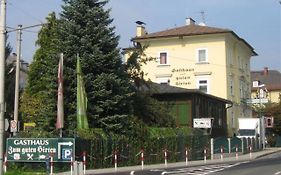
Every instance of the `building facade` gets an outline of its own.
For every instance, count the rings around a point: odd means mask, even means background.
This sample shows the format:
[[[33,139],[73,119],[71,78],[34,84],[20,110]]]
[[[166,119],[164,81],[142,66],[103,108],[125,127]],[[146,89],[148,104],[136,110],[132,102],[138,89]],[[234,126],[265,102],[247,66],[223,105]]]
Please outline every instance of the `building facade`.
[[[250,61],[251,57],[257,55],[252,46],[231,30],[209,27],[203,24],[197,25],[193,19],[187,18],[185,26],[170,29],[153,33],[148,33],[143,25],[137,26],[137,35],[131,41],[137,46],[147,46],[145,52],[146,56],[155,58],[155,61],[151,61],[142,66],[144,73],[144,78],[153,82],[189,89],[198,89],[206,93],[231,101],[233,105],[227,111],[227,122],[229,135],[232,135],[237,130],[237,117],[251,117],[251,109],[246,104],[246,99],[250,98],[251,92]]]
[[[269,70],[268,67],[265,67],[264,70],[255,71],[251,71],[251,77],[252,81],[258,81],[265,86],[259,89],[258,88],[252,87],[252,91],[251,95],[252,99],[259,98],[259,93],[261,96],[261,98],[266,98],[271,103],[280,103],[281,99],[281,74],[279,71],[275,70]],[[260,93],[258,92],[260,89]]]
[[[27,74],[29,66],[29,64],[23,60],[20,60],[20,69],[19,84],[19,88],[22,90],[26,86],[27,82]],[[10,73],[11,73],[15,74],[16,68],[15,69],[16,65],[16,63],[17,55],[15,53],[11,53],[13,54],[9,55],[6,61],[7,66],[8,65],[11,65],[12,63],[13,67]]]
[[[226,104],[231,104],[231,102],[227,100],[210,95],[200,91],[200,90],[181,88],[172,86],[165,84],[153,84],[155,91],[152,95],[152,97],[160,101],[163,101],[169,104],[171,114],[174,116],[176,123],[177,127],[194,127],[193,119],[207,118],[211,120],[212,125],[212,129],[203,129],[213,137],[219,137],[226,136],[227,131],[226,112]]]

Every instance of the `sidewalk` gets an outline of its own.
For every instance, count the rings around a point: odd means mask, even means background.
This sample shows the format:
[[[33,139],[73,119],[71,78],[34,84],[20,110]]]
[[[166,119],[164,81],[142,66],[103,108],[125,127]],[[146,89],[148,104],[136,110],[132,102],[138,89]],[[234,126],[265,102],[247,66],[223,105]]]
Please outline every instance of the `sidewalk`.
[[[209,164],[224,163],[235,162],[244,161],[248,161],[252,160],[277,152],[281,151],[281,150],[280,146],[279,148],[266,148],[265,150],[251,153],[251,158],[249,153],[247,154],[239,155],[237,160],[235,156],[233,157],[225,157],[224,156],[223,161],[220,159],[215,159],[213,160],[207,159],[206,162],[204,160],[190,161],[189,161],[187,166],[196,166]],[[115,168],[106,168],[108,169],[104,169],[88,170],[87,169],[86,174],[96,174],[111,173],[115,172]],[[120,167],[117,170],[117,172],[134,171],[141,170],[141,166],[139,164],[138,166]],[[153,169],[166,168],[164,164],[163,162],[163,164],[145,165],[144,164],[144,169]],[[186,166],[186,162],[177,162],[175,163],[168,163],[167,167],[170,168],[182,166]],[[55,174],[58,175],[70,175],[70,170],[69,172],[57,173]],[[225,156],[227,155],[226,153]]]

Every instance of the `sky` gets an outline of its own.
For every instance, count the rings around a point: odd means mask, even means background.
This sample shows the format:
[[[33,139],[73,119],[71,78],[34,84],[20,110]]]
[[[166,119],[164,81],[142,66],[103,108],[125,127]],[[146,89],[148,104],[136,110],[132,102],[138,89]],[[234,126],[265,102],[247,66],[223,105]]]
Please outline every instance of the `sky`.
[[[198,23],[203,22],[203,18],[207,26],[229,29],[234,31],[240,37],[246,40],[255,50],[259,55],[251,58],[251,70],[262,70],[265,66],[272,70],[277,70],[281,72],[281,3],[277,0],[195,0],[110,0],[106,7],[111,9],[110,15],[114,20],[112,25],[116,27],[116,34],[120,36],[119,47],[122,48],[132,46],[130,39],[136,35],[136,26],[135,21],[139,20],[146,23],[146,30],[150,33],[168,29],[176,27],[183,26],[187,17],[191,17]],[[7,0],[7,21],[8,31],[12,28],[16,28],[20,24],[24,27],[40,24],[46,22],[45,18],[53,11],[59,14],[62,9],[63,0]],[[22,59],[30,63],[32,60],[36,48],[35,44],[40,27],[36,27],[23,30],[22,37]],[[14,52],[16,52],[16,32],[8,32],[9,37],[8,41],[12,47]],[[201,11],[204,11],[204,15],[202,15]]]

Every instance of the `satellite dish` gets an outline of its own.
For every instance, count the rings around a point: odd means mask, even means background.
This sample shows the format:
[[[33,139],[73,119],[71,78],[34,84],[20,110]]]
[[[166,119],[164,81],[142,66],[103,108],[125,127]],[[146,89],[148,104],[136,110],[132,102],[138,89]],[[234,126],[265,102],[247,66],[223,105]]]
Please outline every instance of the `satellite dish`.
[[[145,25],[147,24],[141,21],[136,21],[135,23],[139,25]]]

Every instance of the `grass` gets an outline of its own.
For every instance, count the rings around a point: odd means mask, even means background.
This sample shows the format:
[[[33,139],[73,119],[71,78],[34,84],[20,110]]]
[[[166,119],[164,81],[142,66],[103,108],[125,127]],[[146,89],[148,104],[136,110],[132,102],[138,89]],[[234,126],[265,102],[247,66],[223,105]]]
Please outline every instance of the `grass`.
[[[12,170],[10,171],[6,171],[8,172],[4,174],[7,175],[20,175],[18,174],[23,175],[46,175],[46,172],[29,172],[25,171],[13,170],[15,171]]]

